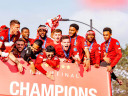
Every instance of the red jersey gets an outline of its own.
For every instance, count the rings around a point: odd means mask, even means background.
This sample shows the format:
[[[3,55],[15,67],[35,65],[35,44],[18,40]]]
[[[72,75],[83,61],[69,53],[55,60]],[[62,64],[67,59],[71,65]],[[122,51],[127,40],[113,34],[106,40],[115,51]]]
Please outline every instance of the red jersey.
[[[46,75],[47,71],[42,68],[41,64],[44,62],[43,59],[46,58],[46,53],[44,52],[42,53],[40,53],[37,57],[35,63],[35,67],[41,72]],[[55,55],[52,59],[52,60],[47,59],[45,62],[51,66],[52,68],[56,68],[58,66],[60,62],[59,58],[56,56]]]
[[[81,60],[82,60],[84,55],[84,37],[77,35],[75,39],[70,39],[71,45],[71,50],[73,53],[73,55],[76,55],[78,52]]]
[[[18,40],[20,36],[20,34],[19,30],[17,35],[12,35],[9,33],[9,29],[7,29],[2,31],[1,30],[0,37],[0,42],[10,42],[11,41],[16,42]]]
[[[101,45],[101,61],[103,61],[103,57],[105,56],[105,53],[109,59],[110,57],[111,62],[110,66],[113,67],[116,65],[122,56],[121,49],[119,41],[113,38],[109,38],[111,39],[109,41],[107,45],[106,42],[103,42]],[[106,53],[106,51],[107,51],[107,52]]]
[[[61,43],[55,44],[54,41],[52,42],[47,44],[46,47],[50,45],[54,47],[55,48],[57,46],[61,46]]]
[[[57,45],[59,46],[55,46],[56,56],[60,57],[58,58],[63,58],[68,59],[66,61],[70,63],[72,62],[71,58],[72,52],[70,48],[67,53],[64,51],[61,44]]]
[[[98,64],[100,65],[100,45],[96,43],[98,42],[95,41],[91,43],[90,44],[85,41],[85,45],[83,46],[88,47],[90,55],[90,63],[91,65]]]
[[[43,43],[42,48],[46,48],[50,43],[53,43],[53,40],[51,38],[47,37],[44,39],[44,40],[39,37],[40,38],[36,38],[35,40],[39,39],[43,41]]]
[[[2,42],[3,46],[2,44],[1,50],[5,49],[4,42],[8,42],[12,41],[15,42],[19,39],[20,35],[20,34],[19,30],[17,35],[11,35],[9,31],[9,29],[7,29],[2,31],[1,30],[0,37],[0,42]]]
[[[12,51],[13,55],[17,58],[22,58],[21,55],[21,53],[17,52],[17,53],[13,51],[13,53]]]
[[[34,39],[30,38],[29,37],[28,41],[24,40],[25,42],[25,47],[29,47],[30,46],[34,43]]]

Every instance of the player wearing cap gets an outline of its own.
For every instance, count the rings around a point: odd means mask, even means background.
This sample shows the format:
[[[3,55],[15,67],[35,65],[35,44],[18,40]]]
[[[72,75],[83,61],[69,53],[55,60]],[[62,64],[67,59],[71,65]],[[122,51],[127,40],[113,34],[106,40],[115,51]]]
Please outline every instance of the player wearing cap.
[[[85,46],[84,44],[85,48],[88,48],[90,53],[90,64],[96,66],[94,67],[99,68],[100,62],[100,46],[101,45],[97,44],[95,37],[95,32],[92,30],[88,30],[85,37],[86,38],[85,42]],[[86,59],[85,58],[85,60],[86,60]],[[86,63],[86,62],[85,61],[85,63]]]
[[[106,66],[107,67],[107,71],[110,72],[112,72],[111,75],[112,78],[118,81],[122,84],[122,81],[121,83],[112,71],[114,70],[112,70],[121,58],[122,56],[121,49],[119,41],[111,37],[112,36],[112,32],[111,28],[106,27],[106,28],[103,29],[103,35],[105,40],[106,41],[102,43],[101,46],[101,61],[102,61],[100,65],[102,66]]]
[[[30,32],[28,28],[27,27],[23,27],[21,30],[22,39],[23,39],[25,43],[25,47],[27,47],[32,46],[30,45],[34,43],[34,39],[30,38],[29,39]]]
[[[53,76],[54,75],[50,73],[43,69],[42,64],[45,62],[51,67],[55,69],[60,67],[59,66],[60,61],[58,57],[56,56],[55,55],[55,48],[53,46],[49,45],[50,46],[47,46],[45,50],[47,52],[43,52],[38,55],[35,62],[35,66],[38,70],[44,74],[49,78],[53,80],[54,80]]]
[[[54,41],[48,37],[47,36],[48,29],[47,28],[45,25],[40,25],[37,30],[37,31],[39,35],[36,39],[39,39],[43,41],[44,42],[42,46],[42,48],[46,49],[45,48],[50,44],[48,43],[52,43]]]
[[[88,70],[90,65],[90,57],[89,50],[86,48],[84,48],[84,37],[80,36],[77,34],[79,29],[79,26],[76,24],[71,24],[69,28],[69,33],[71,45],[71,52],[72,50],[74,57],[73,55],[74,58],[72,59],[78,59],[74,61],[78,61],[83,62],[84,58],[84,53],[86,55],[87,59],[86,65],[85,69]]]

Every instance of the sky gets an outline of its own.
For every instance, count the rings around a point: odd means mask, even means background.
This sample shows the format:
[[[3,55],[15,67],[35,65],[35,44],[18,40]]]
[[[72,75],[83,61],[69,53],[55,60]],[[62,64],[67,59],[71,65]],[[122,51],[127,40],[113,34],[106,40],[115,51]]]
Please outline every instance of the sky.
[[[125,44],[126,46],[128,40],[127,36],[128,24],[128,1],[126,0],[0,0],[0,26],[3,25],[7,25],[9,28],[9,23],[12,19],[16,19],[20,21],[21,25],[21,29],[23,27],[28,27],[30,30],[30,36],[31,38],[35,38],[37,29],[40,24],[45,24],[48,19],[53,18],[60,14],[64,19],[66,18],[72,20],[77,20],[85,23],[90,24],[90,19],[92,19],[93,23],[93,27],[94,27],[100,31],[102,33],[103,28],[105,27],[109,27],[111,28],[113,33],[112,36],[118,40],[123,48],[125,48]],[[75,22],[64,21],[60,21],[58,28],[60,28],[63,32],[63,34],[68,34],[69,26],[72,22],[73,24]],[[78,34],[84,37],[85,37],[86,31],[90,29],[89,27],[79,23],[77,23],[80,27]],[[104,40],[102,35],[95,31],[96,33],[96,38],[98,43],[101,44]],[[48,36],[50,36],[50,30],[49,28]]]

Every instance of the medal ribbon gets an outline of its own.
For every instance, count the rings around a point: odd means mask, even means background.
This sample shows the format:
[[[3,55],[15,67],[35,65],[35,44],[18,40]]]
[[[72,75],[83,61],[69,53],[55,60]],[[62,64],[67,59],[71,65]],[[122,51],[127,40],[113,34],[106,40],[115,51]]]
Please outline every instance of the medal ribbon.
[[[10,35],[10,28],[9,30],[8,35],[8,39],[9,43],[11,41],[13,41],[14,37],[15,37],[13,34],[12,39],[12,40],[11,40]]]
[[[89,48],[89,53],[91,51],[93,44],[93,42],[92,42],[90,47]]]
[[[47,37],[45,37],[45,40],[43,45],[42,48],[45,48]],[[39,39],[41,40],[40,36]]]
[[[69,48],[67,54],[63,48],[62,46],[62,48],[64,53],[67,59],[68,57],[69,59],[69,52],[70,46]]]
[[[76,46],[77,36],[78,36],[77,34],[74,42],[75,47]],[[70,43],[71,41],[71,36],[70,38]]]
[[[108,46],[105,42],[106,53],[108,53],[108,49],[111,41],[111,39],[110,37],[108,44]]]

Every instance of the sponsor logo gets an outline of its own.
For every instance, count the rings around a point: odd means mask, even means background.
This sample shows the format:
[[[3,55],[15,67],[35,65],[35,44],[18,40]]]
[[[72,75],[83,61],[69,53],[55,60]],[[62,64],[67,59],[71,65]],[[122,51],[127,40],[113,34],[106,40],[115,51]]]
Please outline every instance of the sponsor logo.
[[[117,43],[116,41],[116,45],[119,45],[118,41]]]
[[[4,37],[2,35],[0,38],[2,40],[4,40]]]

